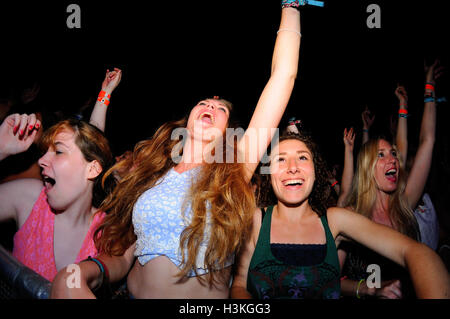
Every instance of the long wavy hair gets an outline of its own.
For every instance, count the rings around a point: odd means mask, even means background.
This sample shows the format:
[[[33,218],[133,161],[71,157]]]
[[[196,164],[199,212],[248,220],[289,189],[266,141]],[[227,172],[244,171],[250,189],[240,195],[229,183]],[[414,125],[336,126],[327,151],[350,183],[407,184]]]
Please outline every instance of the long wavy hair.
[[[362,146],[358,155],[356,171],[353,180],[351,193],[344,205],[350,207],[358,213],[372,219],[372,212],[377,196],[377,187],[375,179],[375,168],[378,157],[378,149],[379,141],[385,139],[381,138],[377,138],[368,141]],[[404,194],[406,186],[406,176],[402,161],[399,161],[398,183],[395,191],[389,196],[389,217],[395,229],[400,232],[412,238],[417,240],[419,235],[419,230],[417,222]],[[398,153],[397,147],[393,144],[393,149]]]
[[[83,121],[71,118],[57,123],[46,130],[43,134],[39,142],[39,147],[42,152],[46,152],[49,147],[54,147],[54,142],[57,135],[63,131],[72,131],[75,135],[75,143],[78,147],[83,155],[84,159],[89,162],[96,160],[101,164],[102,171],[94,180],[92,206],[98,209],[107,195],[111,193],[116,184],[115,179],[104,177],[105,173],[111,168],[114,163],[114,159],[108,141],[102,131],[93,125]]]
[[[211,224],[210,237],[204,260],[205,267],[211,275],[207,278],[210,285],[222,279],[218,274],[217,270],[224,268],[228,257],[239,250],[243,241],[249,234],[251,223],[251,214],[255,206],[254,196],[249,181],[245,180],[244,165],[236,160],[238,155],[234,153],[235,162],[229,163],[217,163],[203,164],[198,175],[187,196],[186,200],[191,202],[192,212],[191,221],[181,234],[180,245],[182,256],[182,265],[178,275],[181,279],[192,270],[196,271],[195,265],[200,246],[204,239],[204,232],[207,222]],[[102,224],[96,231],[95,238],[96,245],[99,251],[112,255],[122,255],[136,240],[132,219],[133,207],[140,196],[147,190],[155,186],[176,163],[173,161],[174,155],[182,155],[182,139],[173,139],[172,132],[178,128],[185,128],[187,124],[187,116],[179,121],[167,122],[159,128],[151,139],[139,142],[135,147],[131,158],[120,162],[106,173],[106,177],[113,173],[115,169],[132,165],[130,172],[123,177],[114,191],[105,201],[101,207],[107,214]],[[222,140],[225,146],[221,149],[226,153],[230,146],[225,138],[217,140]],[[228,108],[232,110],[231,103],[221,100]],[[237,141],[232,141],[234,147]],[[233,147],[234,152],[238,149]]]
[[[284,131],[279,138],[279,143],[288,140],[297,140],[303,142],[311,153],[312,155],[314,165],[315,177],[314,185],[308,198],[308,202],[312,209],[320,216],[326,215],[328,199],[330,195],[330,189],[328,179],[327,166],[326,162],[322,156],[319,147],[313,140],[310,134],[304,132],[296,133]],[[262,181],[260,183],[262,188],[258,193],[258,202],[267,205],[274,205],[278,202],[270,182],[270,175],[266,174],[259,177]]]

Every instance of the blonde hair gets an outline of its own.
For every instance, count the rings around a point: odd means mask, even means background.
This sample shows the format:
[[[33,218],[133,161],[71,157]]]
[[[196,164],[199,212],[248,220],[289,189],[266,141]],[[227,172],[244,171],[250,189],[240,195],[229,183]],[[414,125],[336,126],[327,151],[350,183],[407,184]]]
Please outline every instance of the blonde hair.
[[[353,179],[352,190],[344,206],[351,206],[356,212],[372,219],[372,212],[377,196],[377,187],[374,175],[376,165],[378,157],[378,145],[381,138],[370,140],[363,145],[358,155],[356,172]],[[404,194],[406,186],[406,176],[402,162],[399,161],[398,183],[395,191],[390,195],[388,204],[389,216],[394,228],[400,232],[414,239],[418,239],[419,233],[418,225],[411,208]],[[398,153],[397,147],[393,144],[393,149]]]
[[[249,234],[250,230],[252,212],[255,206],[254,196],[249,182],[245,180],[244,165],[236,161],[237,153],[233,163],[212,163],[203,165],[195,182],[192,186],[187,198],[192,204],[192,213],[191,223],[182,232],[179,246],[187,249],[187,255],[182,248],[182,267],[178,276],[182,277],[192,270],[196,271],[195,263],[203,238],[206,222],[211,222],[211,234],[204,260],[205,266],[211,275],[208,279],[210,285],[218,281],[217,269],[223,268],[228,257],[240,249],[244,238]],[[112,167],[105,175],[110,174],[119,167],[130,165],[132,160],[133,169],[125,175],[113,192],[105,201],[101,208],[108,213],[101,226],[97,229],[95,237],[96,245],[99,251],[112,255],[122,255],[128,247],[136,241],[132,220],[133,207],[140,196],[147,190],[155,186],[158,181],[176,164],[172,159],[172,153],[175,147],[180,141],[171,138],[172,131],[177,128],[186,127],[187,117],[181,120],[165,123],[157,131],[151,139],[140,142],[136,145],[131,158],[120,162],[117,166]],[[224,151],[228,148],[223,146]]]

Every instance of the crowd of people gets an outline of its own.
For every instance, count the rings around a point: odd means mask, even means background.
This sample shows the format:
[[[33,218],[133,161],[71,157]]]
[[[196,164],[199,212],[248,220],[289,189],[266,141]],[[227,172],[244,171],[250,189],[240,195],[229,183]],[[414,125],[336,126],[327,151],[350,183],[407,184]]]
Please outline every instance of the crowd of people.
[[[391,123],[392,131],[384,136],[374,136],[370,131],[375,118],[367,107],[362,114],[362,130],[346,128],[343,134],[344,163],[341,176],[339,167],[329,167],[312,135],[304,129],[301,121],[293,119],[276,134],[293,90],[298,71],[301,37],[300,10],[308,1],[282,0],[281,18],[273,51],[270,76],[256,104],[247,129],[238,139],[228,133],[233,126],[233,103],[216,96],[200,100],[183,119],[164,123],[150,138],[137,143],[132,150],[114,156],[105,134],[107,111],[114,91],[123,79],[121,69],[107,70],[88,123],[79,113],[67,118],[47,114],[38,109],[27,112],[8,102],[0,104],[0,222],[13,220],[18,231],[14,234],[12,254],[25,265],[52,282],[51,298],[237,298],[328,299],[351,298],[450,298],[449,264],[442,253],[448,245],[439,225],[439,214],[425,189],[431,167],[436,134],[437,100],[436,93],[443,70],[438,61],[425,66],[424,105],[418,143],[410,143],[413,137],[408,136],[408,93],[400,84],[393,92],[399,101],[398,113]],[[70,264],[78,264],[80,271],[80,288],[67,285],[72,273],[68,270]],[[40,92],[36,85],[22,94],[22,104],[29,104]],[[362,143],[356,156],[355,136],[361,133]],[[77,113],[86,112],[90,105],[86,104]],[[269,150],[268,162],[261,160]],[[379,266],[374,272],[369,271],[371,265]],[[177,139],[172,138],[176,130],[180,133]]]

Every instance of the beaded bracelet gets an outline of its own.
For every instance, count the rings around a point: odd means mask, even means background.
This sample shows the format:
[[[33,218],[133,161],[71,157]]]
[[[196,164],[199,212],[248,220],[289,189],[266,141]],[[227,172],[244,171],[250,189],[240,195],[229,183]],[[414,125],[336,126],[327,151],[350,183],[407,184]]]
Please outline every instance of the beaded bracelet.
[[[282,0],[281,3],[282,8],[288,8],[290,7],[297,8],[300,6],[309,5],[322,7],[324,6],[324,2],[323,1],[309,0]]]

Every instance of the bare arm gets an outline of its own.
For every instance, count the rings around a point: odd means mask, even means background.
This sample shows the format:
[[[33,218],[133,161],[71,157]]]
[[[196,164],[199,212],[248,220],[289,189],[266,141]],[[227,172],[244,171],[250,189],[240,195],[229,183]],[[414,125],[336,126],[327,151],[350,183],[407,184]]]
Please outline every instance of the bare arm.
[[[361,298],[365,296],[376,296],[377,298],[390,299],[398,299],[402,298],[402,293],[400,284],[399,280],[382,281],[380,287],[368,287],[366,280],[362,281],[349,279],[345,277],[341,277],[341,291],[342,295],[356,297]],[[347,253],[344,249],[340,248],[338,243],[341,237],[340,235],[336,241],[336,245],[338,248],[338,257],[340,265],[341,275],[345,264]]]
[[[277,128],[290,98],[294,85],[297,74],[298,66],[300,42],[300,12],[294,8],[283,8],[281,16],[280,31],[277,36],[274,49],[272,61],[271,75],[260,97],[246,132],[243,138],[240,142],[239,148],[245,157],[247,172],[247,177],[249,181],[252,175],[268,146],[273,136],[273,129]]]
[[[19,228],[23,223],[30,212],[41,190],[43,185],[41,181],[33,179],[19,179],[17,180],[0,184],[0,222],[10,219],[14,219],[18,224]],[[25,114],[12,114],[5,119],[0,126],[0,161],[11,155],[17,154],[26,151],[33,142],[39,129],[41,124],[34,114],[29,115]]]
[[[76,288],[66,283],[71,279],[72,273],[67,269],[70,265],[60,270],[52,282],[51,293],[51,299],[91,299],[96,297],[91,290],[98,286],[101,280],[101,271],[95,262],[91,261],[83,261],[78,264],[80,271],[80,287]],[[109,278],[110,282],[116,282],[125,277],[132,266],[134,261],[134,255],[135,243],[127,249],[123,256],[111,256],[102,254],[97,257],[99,259],[107,266],[109,273]]]
[[[445,266],[439,256],[430,248],[413,240],[386,226],[376,223],[361,215],[342,208],[330,208],[327,213],[331,229],[334,236],[341,235],[354,240],[385,257],[408,269],[410,275],[418,298],[450,298],[450,278]],[[423,269],[426,269],[427,276],[423,276]]]
[[[407,130],[407,121],[408,99],[407,92],[403,86],[398,86],[395,91],[396,96],[399,100],[399,113],[397,129],[396,134],[396,144],[401,156],[400,159],[404,165],[406,163],[408,147]]]
[[[257,239],[259,235],[259,231],[261,226],[261,221],[262,215],[260,209],[256,209],[253,215],[253,220],[252,233],[251,237],[247,241],[239,254],[238,258],[236,271],[234,275],[233,283],[230,292],[231,298],[238,299],[251,299],[252,297],[247,290],[247,279],[249,266],[256,246]]]
[[[368,106],[366,106],[365,110],[361,113],[363,125],[362,144],[365,144],[369,139],[369,131],[375,119],[375,115],[372,116],[370,111],[368,108]]]
[[[425,103],[424,110],[422,118],[418,148],[412,168],[408,177],[407,185],[405,191],[405,195],[411,208],[414,209],[423,192],[428,176],[430,170],[435,139],[436,117],[436,103],[432,101]],[[435,63],[426,69],[426,82],[435,84],[435,71],[438,61],[435,61]],[[433,97],[435,92],[425,92],[425,94],[431,93]]]
[[[101,130],[101,131],[105,131],[106,121],[106,117],[109,101],[108,99],[103,102],[101,100],[97,99],[92,112],[89,123],[95,126]],[[105,92],[107,95],[111,96],[112,92],[113,92],[120,82],[122,74],[121,70],[115,67],[113,71],[106,70],[105,78],[102,84],[101,92]]]
[[[344,203],[351,191],[354,172],[354,157],[353,152],[354,146],[355,136],[353,128],[350,128],[350,130],[344,129],[344,139],[343,137],[345,148],[344,165],[340,192],[337,204],[338,207],[343,207]]]

